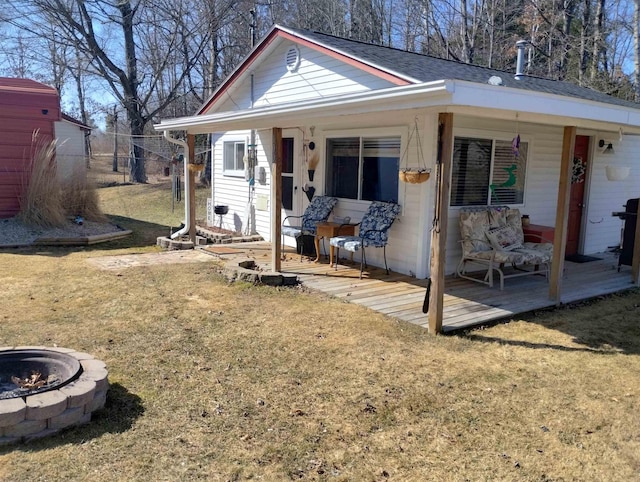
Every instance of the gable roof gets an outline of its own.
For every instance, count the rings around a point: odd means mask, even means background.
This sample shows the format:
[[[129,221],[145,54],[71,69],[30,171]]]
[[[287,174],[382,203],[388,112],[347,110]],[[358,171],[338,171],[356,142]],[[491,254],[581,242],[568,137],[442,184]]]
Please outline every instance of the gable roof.
[[[317,119],[321,117],[435,107],[449,111],[478,115],[485,113],[507,119],[518,118],[533,122],[601,130],[640,134],[640,104],[628,101],[566,82],[529,76],[516,80],[513,73],[347,39],[308,30],[286,28],[276,25],[193,116],[164,120],[154,126],[158,131],[186,130],[191,133],[222,132],[230,130],[270,128],[274,125],[292,126],[313,116]],[[387,87],[308,99],[303,102],[295,101],[218,111],[229,92],[249,82],[249,76],[284,42],[296,43],[340,60],[367,73],[389,81],[392,87]],[[500,77],[501,85],[489,82],[490,77]]]
[[[560,95],[633,108],[640,109],[640,104],[614,97],[604,93],[568,82],[529,76],[517,80],[512,73],[452,60],[438,58],[427,55],[338,37],[314,31],[288,28],[289,31],[303,38],[319,44],[370,65],[375,65],[387,71],[393,71],[400,76],[413,79],[417,82],[430,82],[440,80],[461,80],[478,83],[486,84],[491,76],[501,77],[503,86],[513,88]]]

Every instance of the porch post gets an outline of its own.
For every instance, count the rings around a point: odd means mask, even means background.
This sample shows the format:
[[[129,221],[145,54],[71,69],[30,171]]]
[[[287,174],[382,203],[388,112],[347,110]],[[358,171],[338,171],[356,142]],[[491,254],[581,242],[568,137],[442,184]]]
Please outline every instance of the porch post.
[[[640,203],[639,203],[637,216],[636,221],[636,225],[634,245],[633,249],[632,264],[632,282],[637,286],[640,282]]]
[[[188,170],[189,182],[188,181],[189,191],[187,194],[189,197],[189,237],[194,246],[196,245],[196,221],[195,208],[196,204],[195,197],[195,171]],[[187,134],[187,140],[188,152],[184,162],[193,163],[195,162],[195,134]]]
[[[281,224],[282,188],[282,128],[272,128],[273,155],[271,165],[271,223],[272,243],[271,262],[273,271],[278,272],[281,270]]]
[[[453,113],[440,113],[438,121],[438,153],[436,179],[435,219],[431,234],[430,277],[431,283],[429,297],[429,309],[428,313],[429,325],[429,333],[434,334],[442,333],[443,315],[444,282],[448,220],[448,210],[450,194],[450,181],[452,157],[453,135]]]
[[[551,276],[549,286],[549,298],[555,301],[558,306],[561,301],[562,276],[564,268],[564,260],[566,248],[566,243],[570,197],[570,184],[576,132],[576,126],[566,126],[564,130],[559,183],[553,250],[551,270]]]

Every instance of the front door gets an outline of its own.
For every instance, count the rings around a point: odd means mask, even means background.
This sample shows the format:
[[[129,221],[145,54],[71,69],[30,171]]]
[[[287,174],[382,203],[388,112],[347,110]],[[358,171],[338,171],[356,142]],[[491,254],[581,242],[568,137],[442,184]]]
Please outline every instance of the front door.
[[[571,180],[570,202],[568,220],[566,249],[565,256],[577,254],[579,249],[583,210],[585,206],[584,202],[586,178],[588,155],[589,141],[589,137],[585,136],[576,136],[575,143],[573,164]]]
[[[282,141],[282,150],[283,162],[281,179],[282,183],[282,217],[283,221],[287,216],[300,216],[302,213],[301,208],[302,202],[301,197],[302,191],[299,185],[299,168],[300,159],[296,152],[297,140],[295,134],[288,136],[285,131]],[[293,219],[291,222],[287,221],[286,225],[300,225],[301,219]],[[286,239],[287,242],[292,242],[292,239]]]

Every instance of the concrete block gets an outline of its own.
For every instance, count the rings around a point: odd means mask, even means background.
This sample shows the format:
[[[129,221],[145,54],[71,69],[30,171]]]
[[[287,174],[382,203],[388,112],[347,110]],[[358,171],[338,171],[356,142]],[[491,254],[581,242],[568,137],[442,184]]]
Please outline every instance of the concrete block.
[[[84,406],[80,407],[72,408],[66,410],[58,416],[52,417],[47,420],[47,428],[59,430],[70,426],[80,421],[85,415],[85,410]]]
[[[283,286],[283,277],[281,273],[275,272],[260,272],[259,275],[259,281],[263,284],[269,286]]]
[[[19,423],[10,427],[4,427],[3,432],[5,437],[22,437],[35,434],[42,431],[46,430],[47,426],[47,420],[45,419],[43,420],[26,420]]]
[[[198,236],[196,236],[196,245],[201,246],[206,245],[208,240],[207,239],[206,237]]]
[[[81,360],[80,362],[83,368],[83,370],[87,371],[95,369],[106,369],[106,364],[102,361],[94,359],[89,359],[91,360]]]
[[[9,445],[16,444],[22,441],[22,437],[16,437],[0,436],[0,447]]]
[[[108,374],[107,370],[103,369],[94,370],[86,371],[80,376],[79,380],[93,380],[96,384],[96,391],[106,390],[108,387]]]
[[[95,358],[91,355],[87,353],[75,351],[68,353],[71,356],[81,361],[82,360],[88,360],[93,359]]]
[[[11,399],[0,400],[0,428],[17,424],[25,419],[27,407],[22,398],[13,398]]]
[[[47,419],[61,414],[67,407],[67,397],[56,389],[51,391],[32,395],[26,398],[26,413],[25,417],[26,421],[38,421]]]
[[[106,402],[107,391],[100,391],[95,393],[94,399],[90,402],[84,407],[84,413],[89,414],[104,407]]]
[[[59,389],[59,391],[67,397],[67,408],[83,407],[93,399],[96,391],[96,383],[92,380],[86,379],[84,380],[77,380]]]

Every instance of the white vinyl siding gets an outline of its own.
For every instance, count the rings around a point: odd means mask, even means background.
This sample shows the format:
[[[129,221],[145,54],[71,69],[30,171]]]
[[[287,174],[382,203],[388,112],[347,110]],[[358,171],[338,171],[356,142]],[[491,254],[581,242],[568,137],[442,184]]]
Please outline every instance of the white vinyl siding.
[[[301,62],[295,73],[286,69],[285,56],[288,49],[294,44],[290,41],[282,41],[256,68],[253,73],[254,83],[254,107],[261,107],[359,92],[391,87],[392,83],[328,55],[299,44]],[[251,108],[251,100],[250,81],[237,84],[225,94],[230,98],[219,104],[215,110],[219,112]]]

